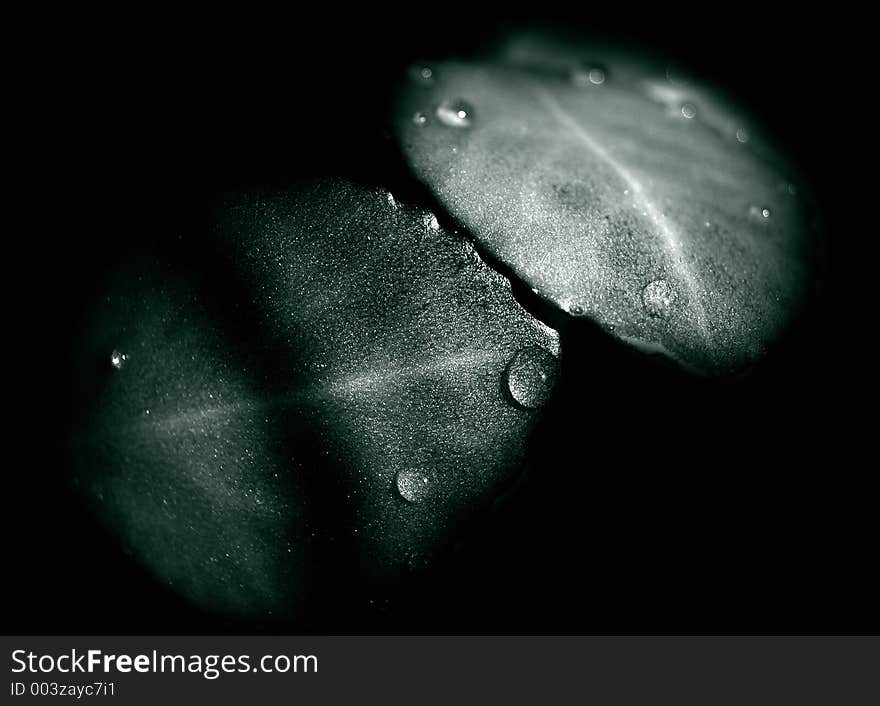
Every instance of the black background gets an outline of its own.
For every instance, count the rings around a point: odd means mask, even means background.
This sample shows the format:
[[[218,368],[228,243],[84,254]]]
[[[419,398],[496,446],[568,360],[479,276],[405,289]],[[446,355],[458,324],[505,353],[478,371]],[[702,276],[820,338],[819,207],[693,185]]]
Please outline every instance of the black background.
[[[851,154],[840,146],[856,100],[844,84],[856,18],[741,4],[568,11],[546,8],[525,12],[444,4],[352,11],[334,7],[332,22],[296,10],[279,17],[51,17],[27,28],[34,35],[15,72],[27,125],[11,137],[25,158],[6,264],[15,288],[8,298],[16,424],[8,470],[10,478],[7,631],[23,633],[191,633],[305,629],[316,632],[680,633],[873,632],[879,623],[868,580],[875,553],[867,461],[857,459],[860,434],[849,420],[863,384],[850,322],[849,248],[864,229],[860,210],[853,207]],[[78,336],[92,301],[127,240],[175,230],[195,198],[226,186],[281,184],[307,174],[335,174],[388,185],[401,179],[399,160],[384,132],[385,111],[395,78],[412,60],[479,49],[499,28],[544,22],[657,49],[727,88],[759,114],[811,184],[828,239],[823,294],[792,334],[749,379],[712,384],[695,381],[620,349],[586,326],[568,333],[563,388],[532,439],[529,468],[517,489],[469,540],[424,576],[405,578],[390,605],[369,612],[350,596],[329,595],[326,613],[294,626],[243,626],[195,611],[122,555],[111,538],[80,509],[63,484],[67,419],[78,410],[67,403]]]

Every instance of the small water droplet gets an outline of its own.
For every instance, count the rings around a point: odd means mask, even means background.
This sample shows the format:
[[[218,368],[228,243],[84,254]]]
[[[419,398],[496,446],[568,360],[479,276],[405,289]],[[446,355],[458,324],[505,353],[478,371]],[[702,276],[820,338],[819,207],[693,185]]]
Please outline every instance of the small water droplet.
[[[583,316],[586,312],[585,307],[579,303],[571,301],[563,301],[562,304],[562,308],[568,313],[574,316]]]
[[[428,213],[423,217],[423,221],[426,228],[436,231],[440,229],[439,223],[436,217],[433,213]]]
[[[769,208],[765,207],[759,207],[754,205],[749,208],[749,213],[752,217],[762,219],[766,219],[771,216],[771,212]]]
[[[116,369],[120,369],[124,366],[128,359],[128,355],[122,352],[117,350],[113,350],[110,357],[110,361],[112,366]]]
[[[406,469],[398,472],[396,479],[396,483],[397,489],[402,498],[412,503],[418,503],[423,501],[429,497],[433,490],[434,480],[431,473],[419,470]]]
[[[430,66],[424,65],[415,65],[408,68],[408,73],[411,79],[415,82],[423,84],[433,84],[435,80],[434,70]]]
[[[743,128],[739,128],[736,132],[736,139],[741,143],[746,143],[749,139],[749,135],[747,131]]]
[[[420,112],[416,112],[413,116],[412,120],[416,125],[423,126],[427,124],[428,120],[428,116],[424,113]]]
[[[695,106],[691,103],[684,103],[681,107],[681,113],[684,118],[689,119],[693,119],[696,115],[697,111]]]
[[[438,106],[436,113],[439,120],[447,126],[459,128],[469,127],[472,123],[474,114],[473,108],[466,102],[460,100],[452,102],[445,102]]]
[[[508,365],[505,371],[507,388],[512,398],[517,405],[527,409],[536,409],[545,403],[550,396],[558,374],[558,360],[548,351],[536,345],[530,345],[517,352]]]
[[[671,316],[675,295],[674,290],[668,281],[664,279],[657,279],[647,284],[643,290],[642,295],[643,304],[648,314],[653,317],[667,319]]]

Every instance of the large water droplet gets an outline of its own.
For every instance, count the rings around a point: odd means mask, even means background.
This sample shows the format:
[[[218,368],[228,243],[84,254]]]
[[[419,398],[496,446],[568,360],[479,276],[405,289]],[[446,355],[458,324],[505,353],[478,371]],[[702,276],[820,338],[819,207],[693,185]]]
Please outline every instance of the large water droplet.
[[[438,106],[436,113],[439,120],[447,126],[461,128],[468,127],[472,124],[474,112],[472,107],[464,101],[459,100],[452,102],[445,102]]]
[[[572,81],[578,86],[585,87],[602,85],[606,81],[607,75],[607,71],[603,66],[591,62],[579,66],[571,72]]]
[[[675,291],[667,280],[663,279],[657,279],[647,284],[643,290],[642,295],[643,304],[648,314],[653,317],[666,319],[671,316],[673,306],[675,298]]]
[[[120,369],[124,366],[128,359],[128,355],[118,350],[113,350],[110,357],[110,361],[112,366],[116,369]]]
[[[396,480],[397,489],[402,498],[412,503],[418,503],[423,501],[431,495],[435,483],[432,474],[418,470],[406,469],[398,472]]]
[[[558,360],[548,351],[538,346],[530,345],[517,352],[508,365],[505,372],[507,387],[512,399],[520,406],[527,409],[534,409],[543,405],[550,396],[558,374]]]
[[[684,103],[681,108],[681,113],[684,118],[688,119],[692,119],[697,115],[697,110],[695,106],[691,103]]]

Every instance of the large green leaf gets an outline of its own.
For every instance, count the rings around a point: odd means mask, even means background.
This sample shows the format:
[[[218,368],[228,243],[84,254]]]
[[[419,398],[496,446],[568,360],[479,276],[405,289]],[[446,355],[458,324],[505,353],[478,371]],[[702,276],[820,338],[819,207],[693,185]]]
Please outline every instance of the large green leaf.
[[[501,46],[494,55],[469,61],[442,61],[415,68],[402,88],[395,114],[396,132],[408,164],[450,214],[466,227],[484,250],[546,300],[572,316],[590,317],[618,338],[670,356],[689,368],[712,373],[738,368],[757,359],[785,329],[800,306],[810,279],[810,242],[803,203],[790,168],[746,114],[736,108],[717,91],[668,71],[656,62],[603,49],[526,36]]]
[[[110,291],[86,344],[87,357],[102,369],[100,392],[77,440],[80,484],[126,547],[158,577],[201,606],[239,614],[302,616],[332,576],[381,581],[409,565],[419,565],[460,530],[463,522],[517,473],[533,412],[547,398],[556,371],[557,335],[526,313],[514,299],[508,281],[484,265],[466,240],[443,229],[432,214],[396,203],[391,194],[333,180],[288,193],[237,197],[216,210],[190,258],[185,247],[139,259]]]

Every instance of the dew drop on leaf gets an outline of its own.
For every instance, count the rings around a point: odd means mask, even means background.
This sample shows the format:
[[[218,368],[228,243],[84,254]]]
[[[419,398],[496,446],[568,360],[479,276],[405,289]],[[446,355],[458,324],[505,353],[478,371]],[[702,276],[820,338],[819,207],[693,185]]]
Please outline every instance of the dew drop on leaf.
[[[663,279],[657,279],[647,284],[643,290],[642,295],[643,304],[648,314],[653,317],[666,319],[671,316],[675,295],[674,290],[667,280]]]
[[[562,303],[562,308],[568,313],[572,315],[578,317],[586,315],[586,308],[582,305],[576,302],[569,302],[571,301]]]
[[[110,361],[113,368],[117,369],[121,369],[125,364],[128,359],[128,355],[118,350],[113,350],[110,357]]]
[[[515,403],[526,409],[535,409],[544,404],[549,397],[554,385],[558,370],[558,361],[550,352],[538,346],[527,346],[516,353],[506,369],[506,381],[508,390]]]
[[[430,213],[424,215],[423,220],[425,227],[428,229],[435,231],[439,230],[440,226],[438,221],[435,215]]]
[[[408,68],[408,72],[410,79],[416,83],[428,85],[434,83],[435,78],[433,69],[429,66],[425,65],[415,65]]]
[[[578,86],[584,87],[597,86],[604,84],[607,77],[607,72],[603,67],[596,64],[586,64],[578,67],[571,74],[572,81]]]
[[[418,503],[424,501],[431,494],[433,483],[430,474],[424,471],[420,471],[409,469],[399,471],[396,480],[397,490],[402,498],[411,503]]]
[[[471,126],[473,119],[473,108],[467,103],[461,100],[452,102],[445,102],[438,106],[436,113],[439,120],[444,124],[450,127],[462,128]]]

